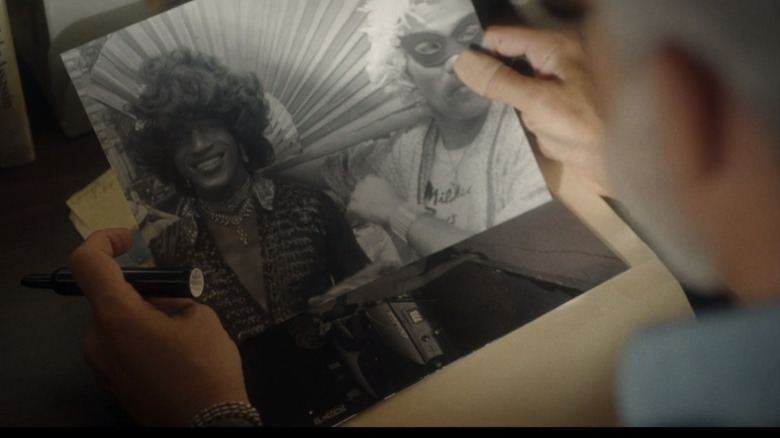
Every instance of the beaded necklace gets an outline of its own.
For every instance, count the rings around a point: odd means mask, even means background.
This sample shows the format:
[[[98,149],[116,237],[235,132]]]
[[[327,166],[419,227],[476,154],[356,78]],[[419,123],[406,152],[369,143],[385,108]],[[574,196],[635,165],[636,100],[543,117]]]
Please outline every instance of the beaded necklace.
[[[235,231],[239,239],[244,245],[248,245],[248,233],[243,224],[244,220],[251,216],[253,210],[253,206],[251,196],[252,178],[247,178],[245,182],[239,190],[227,199],[214,202],[200,200],[200,204],[203,210],[214,223],[222,226],[235,228]]]

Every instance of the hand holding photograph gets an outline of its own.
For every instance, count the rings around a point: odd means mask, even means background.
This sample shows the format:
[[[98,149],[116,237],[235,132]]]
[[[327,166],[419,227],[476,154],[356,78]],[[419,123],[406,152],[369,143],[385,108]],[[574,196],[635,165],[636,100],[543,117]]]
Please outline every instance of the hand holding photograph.
[[[126,197],[135,210],[153,212],[165,222],[138,224],[157,266],[194,266],[203,271],[206,285],[200,300],[214,309],[241,352],[249,395],[267,425],[335,425],[623,271],[626,266],[551,196],[520,121],[512,108],[484,99],[462,85],[452,68],[463,47],[483,44],[482,25],[470,0],[195,0],[61,55]]]

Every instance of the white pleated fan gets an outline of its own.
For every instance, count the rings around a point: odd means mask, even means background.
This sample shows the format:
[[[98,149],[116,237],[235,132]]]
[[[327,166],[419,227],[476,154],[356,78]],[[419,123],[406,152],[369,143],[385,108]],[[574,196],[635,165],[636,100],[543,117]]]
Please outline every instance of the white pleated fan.
[[[145,60],[183,46],[214,56],[235,72],[255,72],[267,93],[281,103],[291,117],[292,123],[281,123],[282,136],[297,135],[304,152],[284,150],[283,141],[276,142],[277,156],[292,163],[299,163],[374,138],[381,137],[417,122],[425,115],[424,110],[411,106],[403,99],[372,88],[365,70],[364,58],[370,46],[360,29],[366,18],[360,7],[363,0],[199,0],[184,5],[108,36],[95,63],[89,70],[88,90],[80,90],[82,97],[86,94],[91,100],[125,114],[126,105],[137,97],[141,91],[137,72]],[[93,124],[100,123],[93,117]]]

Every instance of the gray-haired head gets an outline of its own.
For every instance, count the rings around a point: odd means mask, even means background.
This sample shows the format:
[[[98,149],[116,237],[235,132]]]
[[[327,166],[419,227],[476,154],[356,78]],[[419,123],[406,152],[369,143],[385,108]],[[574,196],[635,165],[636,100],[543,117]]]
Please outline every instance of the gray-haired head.
[[[776,74],[778,64],[777,51],[780,46],[780,35],[775,26],[780,14],[780,2],[755,0],[605,0],[598,3],[601,26],[614,49],[621,79],[616,99],[606,152],[607,167],[619,199],[624,200],[645,238],[683,281],[702,291],[719,290],[722,272],[710,241],[698,225],[691,222],[675,191],[670,165],[661,154],[659,144],[663,141],[661,109],[653,106],[654,90],[650,68],[660,50],[671,47],[684,52],[706,67],[727,94],[749,109],[778,135],[780,124],[780,76]]]
[[[615,43],[621,68],[627,75],[647,64],[642,61],[662,44],[669,43],[698,57],[701,62],[706,64],[728,90],[750,107],[779,135],[780,117],[780,36],[777,25],[780,18],[780,2],[773,0],[644,0],[622,1],[618,0],[604,0],[601,5],[609,32]]]

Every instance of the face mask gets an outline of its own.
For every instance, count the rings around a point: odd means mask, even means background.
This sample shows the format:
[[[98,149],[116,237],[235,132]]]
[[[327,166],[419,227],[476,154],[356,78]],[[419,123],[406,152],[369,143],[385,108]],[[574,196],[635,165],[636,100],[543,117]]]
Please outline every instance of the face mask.
[[[471,44],[480,42],[482,38],[482,28],[476,15],[472,14],[463,19],[456,27],[452,34],[448,37],[434,32],[418,32],[401,37],[401,45],[412,58],[421,65],[427,67],[433,67],[441,65],[452,56],[461,53],[463,49]]]

